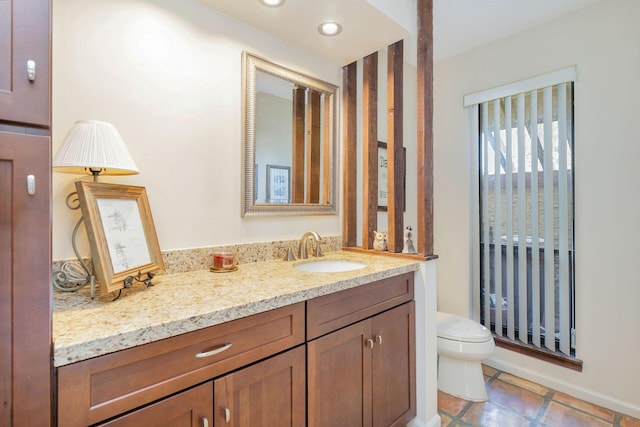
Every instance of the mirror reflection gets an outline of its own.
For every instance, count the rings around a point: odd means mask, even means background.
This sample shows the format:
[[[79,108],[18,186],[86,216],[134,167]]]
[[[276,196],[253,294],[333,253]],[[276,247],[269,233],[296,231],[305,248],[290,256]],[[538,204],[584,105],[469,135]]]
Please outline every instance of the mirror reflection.
[[[258,214],[335,214],[335,125],[335,106],[336,86],[288,69],[245,52],[243,56],[245,133],[243,215]]]

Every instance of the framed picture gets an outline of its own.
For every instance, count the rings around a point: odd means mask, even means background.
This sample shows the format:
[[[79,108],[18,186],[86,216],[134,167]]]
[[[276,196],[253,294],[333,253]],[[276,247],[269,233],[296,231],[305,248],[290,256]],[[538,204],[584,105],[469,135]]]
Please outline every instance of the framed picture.
[[[145,187],[81,181],[76,181],[76,187],[91,249],[95,273],[103,293],[109,293],[123,288],[127,282],[131,283],[132,279],[143,274],[159,272],[165,270],[147,197]]]
[[[378,211],[388,211],[388,164],[387,143],[385,142],[378,141]],[[402,162],[405,173],[402,186],[405,197],[403,198],[404,204],[404,208],[406,211],[406,148],[403,146]]]
[[[267,165],[267,203],[283,204],[290,203],[291,199],[291,168],[288,166]]]

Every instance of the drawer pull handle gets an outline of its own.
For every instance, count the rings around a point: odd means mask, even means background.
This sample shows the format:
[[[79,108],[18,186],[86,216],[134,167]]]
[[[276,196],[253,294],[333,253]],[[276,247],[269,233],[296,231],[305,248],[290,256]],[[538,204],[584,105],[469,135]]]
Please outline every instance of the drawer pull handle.
[[[205,427],[209,427],[208,419],[206,417],[202,417],[201,419],[202,421],[202,426]]]
[[[374,341],[372,339],[368,339],[365,341],[365,345],[371,349],[373,349],[374,345]]]
[[[231,418],[230,413],[230,409],[227,407],[225,407],[224,410],[225,422],[228,423],[229,423]]]
[[[376,335],[375,338],[376,343],[381,344],[382,344],[382,336],[380,335]]]
[[[204,358],[212,356],[218,354],[227,350],[232,347],[232,343],[228,343],[209,351],[201,352],[198,353],[194,356],[197,358]]]

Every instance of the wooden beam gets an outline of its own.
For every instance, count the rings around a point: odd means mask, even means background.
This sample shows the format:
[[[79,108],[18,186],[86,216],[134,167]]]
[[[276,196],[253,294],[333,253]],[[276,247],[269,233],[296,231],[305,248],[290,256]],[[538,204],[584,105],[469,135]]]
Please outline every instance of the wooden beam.
[[[357,130],[357,61],[343,67],[342,121],[343,125],[343,197],[342,234],[344,248],[357,246]]]
[[[292,174],[292,203],[304,203],[305,199],[305,122],[306,87],[296,86],[293,91],[293,123]]]
[[[388,166],[388,252],[401,252],[403,248],[403,225],[405,201],[405,167],[403,147],[403,41],[401,40],[388,47],[387,78],[387,144]]]
[[[323,126],[322,171],[323,175],[322,180],[322,195],[321,204],[329,204],[331,200],[332,190],[331,179],[332,173],[335,173],[331,160],[332,156],[332,142],[333,138],[332,125],[331,126],[332,120],[333,103],[328,96],[323,96],[323,114],[322,118]]]
[[[418,179],[417,187],[418,195],[417,211],[418,215],[417,235],[417,250],[419,254],[426,256],[433,255],[434,250],[433,233],[433,0],[417,0],[417,30],[418,36],[417,45],[417,120],[418,124],[417,137]]]
[[[371,249],[373,245],[374,231],[377,226],[378,189],[377,162],[377,107],[378,53],[374,52],[363,59],[363,116],[362,120],[363,136],[362,140],[363,148],[363,213],[362,246],[366,249]]]
[[[321,118],[320,95],[317,91],[310,89],[308,95],[308,117],[307,154],[307,161],[306,165],[307,175],[306,183],[307,187],[306,198],[306,202],[310,204],[318,204],[320,200],[320,180],[321,144],[320,133],[321,127],[320,122]]]

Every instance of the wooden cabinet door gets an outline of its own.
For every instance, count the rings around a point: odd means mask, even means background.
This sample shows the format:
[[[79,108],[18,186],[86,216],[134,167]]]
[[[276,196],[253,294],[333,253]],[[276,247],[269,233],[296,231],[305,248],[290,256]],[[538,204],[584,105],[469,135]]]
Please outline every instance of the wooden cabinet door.
[[[234,427],[305,427],[305,349],[303,345],[293,349],[220,378],[214,381],[214,425],[219,427],[223,426]]]
[[[0,0],[0,120],[10,122],[34,125],[49,128],[50,122],[50,0]],[[29,79],[28,68],[30,62],[36,67],[33,79]]]
[[[370,346],[371,329],[369,320],[365,320],[339,330],[307,343],[308,357],[308,418],[310,427],[343,426],[355,427],[364,426],[371,426],[371,367],[372,350]]]
[[[413,301],[381,314],[372,318],[372,333],[375,342],[373,352],[372,369],[373,427],[405,426],[416,414],[415,383],[415,334],[414,330],[415,304]]]
[[[411,301],[388,311],[321,337],[308,343],[308,408],[309,426],[321,427],[328,426],[359,426],[394,427],[405,426],[416,414],[415,385],[415,303]]]
[[[143,426],[166,427],[212,427],[213,396],[212,383],[208,382],[175,395],[100,425],[111,427],[138,427]]]
[[[49,426],[51,422],[51,333],[50,235],[50,137],[0,132],[0,400],[0,426]],[[31,174],[35,182],[35,191],[31,196],[27,190],[27,178]]]

